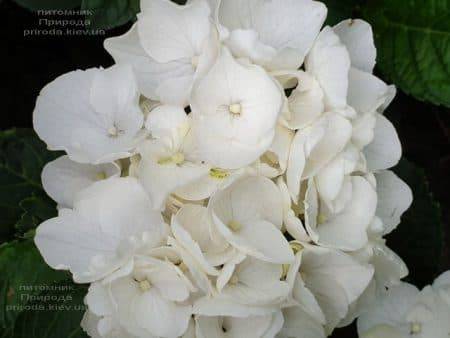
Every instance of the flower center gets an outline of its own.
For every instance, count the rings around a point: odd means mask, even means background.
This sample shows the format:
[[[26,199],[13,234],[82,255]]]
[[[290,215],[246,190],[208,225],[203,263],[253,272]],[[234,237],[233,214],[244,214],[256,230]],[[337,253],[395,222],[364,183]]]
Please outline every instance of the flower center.
[[[179,152],[178,152],[173,155],[169,157],[164,157],[160,159],[159,159],[157,163],[161,165],[172,164],[178,165],[182,164],[185,160],[183,153]]]
[[[224,179],[228,177],[229,175],[229,173],[225,170],[220,169],[216,168],[212,168],[209,173],[210,177],[218,179]]]
[[[327,222],[328,218],[327,216],[323,214],[319,214],[317,220],[319,224],[323,224]]]
[[[237,103],[236,103],[229,105],[229,107],[228,108],[230,113],[234,115],[240,115],[242,110],[241,104]]]
[[[115,125],[117,124],[113,124],[107,131],[109,137],[114,138],[118,137],[122,132],[123,134],[123,130],[121,130]]]
[[[238,277],[235,275],[234,275],[230,278],[229,283],[232,285],[236,285],[239,281]]]
[[[296,254],[302,250],[303,250],[304,247],[299,243],[297,242],[292,242],[289,244],[294,254]]]
[[[104,171],[100,171],[102,172],[98,172],[96,175],[96,178],[98,181],[106,179],[107,177],[106,173]]]
[[[413,334],[417,334],[421,333],[422,329],[422,325],[420,323],[416,322],[412,323],[411,324],[410,329],[410,333]]]
[[[149,291],[152,287],[149,281],[148,280],[144,280],[139,282],[139,288],[144,292]]]
[[[199,63],[199,57],[198,55],[194,55],[191,59],[191,63],[194,68],[198,68],[197,67]]]
[[[239,230],[243,227],[241,226],[243,225],[238,222],[234,220],[231,221],[227,224],[228,228],[234,232],[240,231]]]

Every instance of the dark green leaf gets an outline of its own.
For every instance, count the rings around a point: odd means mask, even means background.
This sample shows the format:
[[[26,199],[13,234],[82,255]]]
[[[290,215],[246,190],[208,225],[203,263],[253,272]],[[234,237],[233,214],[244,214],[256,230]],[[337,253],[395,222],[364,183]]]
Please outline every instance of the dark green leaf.
[[[57,281],[68,279],[67,273],[51,269],[43,260],[32,239],[24,241],[16,241],[6,244],[0,245],[0,328],[11,328],[17,316],[28,307],[31,301],[44,290]]]
[[[45,196],[38,198],[34,196],[25,199],[20,202],[20,206],[24,212],[19,220],[16,225],[16,229],[19,234],[24,234],[38,226],[41,223],[46,220],[57,216],[57,211],[56,206],[54,201],[49,198]]]
[[[46,10],[57,9],[61,10],[70,9],[80,6],[81,0],[13,0],[18,4],[23,7],[33,11],[42,10]]]
[[[76,285],[69,281],[47,285],[47,290],[39,294],[34,302],[30,303],[29,310],[22,312],[16,321],[16,325],[8,338],[83,338],[89,337],[83,331],[80,324],[85,308],[83,300],[88,288],[82,286]]]
[[[0,243],[6,240],[11,239],[15,231],[14,227],[21,219],[24,212],[24,207],[29,208],[29,204],[25,204],[21,206],[21,202],[28,198],[42,199],[42,201],[48,201],[41,185],[41,172],[43,167],[46,163],[60,155],[60,153],[48,151],[44,143],[40,141],[33,131],[24,129],[6,131],[0,132]]]
[[[436,104],[442,104],[450,108],[450,0],[373,0],[369,6],[364,10],[364,16],[374,27],[378,52],[378,64],[380,69],[385,76],[405,92],[412,95],[421,100],[426,100]]]
[[[83,0],[81,7],[83,10],[87,10],[91,13],[85,18],[89,21],[91,29],[107,29],[122,25],[131,20],[135,19],[136,15],[139,11],[139,0]]]
[[[408,280],[419,287],[429,284],[439,273],[440,263],[442,257],[443,239],[443,229],[442,229],[440,208],[431,195],[424,171],[405,159],[403,159],[394,171],[411,187],[414,196],[414,200],[410,209],[403,215],[401,224],[392,234],[388,236],[388,243],[405,261],[410,270],[410,274]]]

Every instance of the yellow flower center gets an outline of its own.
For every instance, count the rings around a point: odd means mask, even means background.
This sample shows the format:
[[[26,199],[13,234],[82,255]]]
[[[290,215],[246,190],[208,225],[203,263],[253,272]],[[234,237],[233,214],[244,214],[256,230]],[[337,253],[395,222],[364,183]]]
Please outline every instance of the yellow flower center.
[[[241,224],[238,222],[233,220],[231,221],[227,224],[228,228],[232,230],[233,232],[237,232],[238,231],[242,228],[242,224]]]
[[[417,334],[421,333],[422,329],[422,325],[420,323],[416,322],[412,323],[411,322],[410,330],[411,334]]]
[[[223,179],[227,178],[230,174],[225,170],[220,169],[216,168],[212,168],[209,173],[210,177],[218,179]]]
[[[101,180],[103,180],[107,178],[107,176],[105,172],[103,171],[99,172],[96,175],[96,179],[100,181]]]
[[[239,115],[241,114],[241,110],[242,110],[241,104],[237,103],[229,105],[229,112],[234,115]]]
[[[238,277],[235,275],[234,275],[230,278],[229,283],[232,285],[236,285],[239,281]]]
[[[149,281],[148,280],[144,280],[139,282],[139,288],[144,292],[149,291],[152,287]]]
[[[199,63],[199,56],[195,55],[191,58],[191,63],[194,68],[198,68],[197,67]]]

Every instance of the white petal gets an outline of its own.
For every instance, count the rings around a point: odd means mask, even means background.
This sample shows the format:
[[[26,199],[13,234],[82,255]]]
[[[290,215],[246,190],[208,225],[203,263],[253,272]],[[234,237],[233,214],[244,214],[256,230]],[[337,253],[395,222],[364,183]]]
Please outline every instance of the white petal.
[[[302,222],[295,214],[291,207],[292,203],[288,188],[282,177],[277,178],[277,185],[280,190],[282,196],[283,204],[283,221],[287,231],[294,239],[307,242],[310,240],[304,227]]]
[[[377,113],[377,121],[376,123],[373,142],[363,150],[367,160],[368,168],[372,171],[387,169],[396,165],[401,157],[402,151],[401,144],[394,126],[392,124],[387,118]]]
[[[94,314],[98,316],[104,316],[111,315],[113,312],[112,304],[109,297],[108,290],[105,286],[100,283],[94,283],[90,285],[90,286],[87,294],[85,298],[85,302],[88,306],[90,311]]]
[[[306,143],[306,147],[311,149],[305,153],[307,153],[307,158],[302,177],[305,179],[313,176],[339,153],[344,149],[351,137],[352,129],[351,123],[345,118],[336,113],[327,113],[318,123],[325,128],[324,135],[318,143],[312,142],[313,148],[310,148],[310,144]]]
[[[156,265],[147,275],[147,279],[153,287],[157,288],[161,296],[167,300],[177,302],[181,302],[185,301],[189,297],[190,291],[190,285],[185,282],[178,269],[171,263],[163,262],[160,266],[156,267]]]
[[[299,307],[289,307],[291,308],[284,309],[283,312],[285,323],[280,333],[277,337],[284,338],[324,338],[326,337],[323,326],[317,321]]]
[[[385,337],[394,338],[405,338],[405,335],[394,327],[387,325],[378,325],[367,331],[361,334],[360,335],[361,338],[387,338]]]
[[[187,330],[193,307],[184,305],[178,305],[173,302],[165,300],[156,290],[150,290],[141,295],[134,303],[132,303],[134,315],[139,326],[146,329],[154,335],[156,336],[169,337],[179,337]]]
[[[326,132],[326,126],[324,126],[324,120],[321,120],[320,123],[315,123],[314,125],[296,133],[291,145],[289,159],[286,173],[287,185],[292,198],[295,202],[299,200],[300,185],[306,162],[306,158],[310,155],[311,151],[318,146],[325,136]]]
[[[447,271],[443,273],[437,278],[436,278],[432,285],[434,289],[436,289],[438,293],[439,293],[443,300],[445,300],[450,307],[450,271]]]
[[[186,205],[172,218],[171,226],[174,236],[193,257],[205,272],[211,275],[218,275],[218,271],[207,261],[202,251],[201,242],[199,243],[194,240],[195,237],[202,239],[207,236],[206,240],[211,238],[208,237],[210,225],[207,218],[207,209],[200,206]],[[203,235],[197,236],[193,237],[188,231],[189,229],[193,229],[192,225],[197,225],[199,232],[203,232]],[[202,213],[205,217],[194,217],[201,215]],[[190,216],[195,216],[192,218],[187,218],[188,214]],[[187,228],[190,224],[191,226]],[[203,249],[208,249],[208,247]]]
[[[160,100],[165,103],[185,105],[188,100],[194,76],[194,69],[190,60],[184,60],[165,63],[158,63],[148,55],[141,45],[138,34],[136,23],[128,32],[121,36],[106,39],[104,43],[105,48],[113,57],[116,63],[121,64],[129,64],[132,66],[137,79],[140,92],[147,97],[156,100]]]
[[[351,68],[349,74],[348,103],[350,105],[359,113],[371,113],[375,112],[385,105],[388,99],[392,101],[390,87],[388,86],[381,80],[372,74],[361,71],[355,68]]]
[[[90,282],[106,276],[127,263],[134,252],[139,246],[160,244],[166,233],[166,229],[163,224],[161,215],[152,210],[150,201],[140,185],[133,178],[113,178],[94,184],[77,195],[74,205],[74,211],[66,210],[57,217],[46,221],[39,226],[36,232],[35,242],[47,263],[55,269],[66,269],[72,271],[75,282]]]
[[[376,115],[372,113],[365,113],[367,114],[360,115],[353,121],[352,142],[358,149],[362,149],[372,142],[374,138],[374,133],[376,122]]]
[[[237,29],[231,32],[227,40],[226,39],[226,44],[235,57],[240,58],[249,58],[253,62],[257,64],[263,64],[269,62],[276,54],[276,50],[269,46],[264,44],[259,41],[259,36],[257,32],[253,30]]]
[[[394,230],[399,223],[402,215],[412,204],[413,197],[412,192],[408,185],[399,178],[396,174],[391,171],[384,170],[375,174],[377,185],[378,204],[376,213],[381,219],[385,228],[384,233],[387,234]]]
[[[236,62],[226,49],[222,49],[221,56],[205,77],[198,81],[193,88],[191,104],[193,120],[193,131],[198,153],[198,157],[219,168],[230,169],[242,167],[251,163],[268,149],[273,139],[276,122],[282,106],[282,96],[280,90],[273,80],[260,68],[256,66],[245,67]],[[259,93],[265,92],[263,98]],[[231,110],[235,110],[234,114]]]
[[[195,259],[186,249],[182,247],[180,243],[171,237],[168,237],[168,244],[176,250],[182,259],[183,263],[187,266],[188,271],[186,272],[200,290],[202,290],[205,295],[209,296],[213,294],[213,286],[206,273]]]
[[[139,179],[149,194],[153,204],[156,209],[162,209],[166,198],[177,189],[194,181],[206,175],[209,171],[209,166],[186,161],[180,164],[172,163],[160,163],[173,156],[178,152],[167,148],[161,141],[155,140],[150,140],[143,144],[139,148],[142,158],[138,168],[138,175]]]
[[[368,265],[363,265],[351,257],[337,250],[333,250],[317,247],[308,246],[304,249],[301,270],[306,287],[313,293],[326,316],[328,330],[333,329],[347,313],[349,305],[359,297],[368,285],[372,278],[373,274],[373,268]]]
[[[247,258],[237,266],[233,276],[237,279],[237,283],[229,283],[222,291],[222,295],[233,298],[237,303],[252,305],[267,305],[275,303],[279,303],[286,298],[289,291],[288,283],[280,281],[282,274],[282,266],[278,264],[267,263],[253,258]]]
[[[211,168],[208,174],[193,182],[176,190],[176,195],[188,201],[198,201],[206,199],[212,196],[217,191],[226,188],[235,181],[246,175],[246,168],[235,170],[226,170],[218,168]]]
[[[181,6],[171,2],[162,0],[143,0],[141,3],[141,13],[138,17],[137,23],[140,40],[145,51],[158,62],[163,63],[169,62],[186,58],[191,58],[200,54],[202,46],[210,31],[210,24],[209,20],[210,10],[209,5],[204,1],[197,0],[191,2],[185,6]]]
[[[273,319],[273,315],[269,315],[265,316],[255,316],[247,318],[239,318],[227,317],[223,318],[223,327],[226,331],[227,337],[240,338],[251,338],[264,337],[265,332],[269,329]]]
[[[347,204],[343,211],[335,215],[324,215],[327,219],[322,223],[317,225],[316,231],[318,236],[318,241],[323,245],[334,247],[349,251],[358,250],[368,243],[367,230],[375,214],[377,199],[376,193],[370,184],[362,177],[356,176],[352,178],[352,198]],[[315,230],[310,227],[311,231]]]
[[[304,72],[298,72],[296,76],[298,80],[298,85],[289,97],[289,101],[290,117],[288,121],[289,127],[296,129],[301,129],[312,123],[323,113],[324,109],[323,92],[317,80],[309,74]]]
[[[217,227],[222,234],[230,243],[230,244],[247,254],[265,261],[275,263],[290,263],[293,259],[293,255],[288,243],[281,232],[272,224],[266,221],[260,220],[251,221],[248,223],[242,223],[242,229],[235,233],[233,232],[216,217],[214,216]]]
[[[306,59],[305,64],[306,71],[314,75],[324,91],[325,103],[327,110],[335,108],[345,108],[348,88],[348,79],[350,67],[350,57],[345,47],[331,28],[327,26],[323,29],[319,35]]]
[[[280,229],[282,224],[283,216],[283,207],[279,190],[273,181],[264,177],[258,176],[251,176],[234,182],[232,185],[213,196],[209,203],[209,207],[212,212],[222,223],[227,224],[232,221],[241,222],[248,222],[262,220],[266,220],[272,224],[276,228]]]
[[[376,62],[376,48],[374,42],[372,29],[370,24],[360,19],[349,19],[341,22],[333,28],[334,32],[338,35],[342,42],[347,48],[350,55],[352,66],[369,73],[372,73],[374,67]]]
[[[143,116],[138,105],[139,97],[131,67],[117,65],[107,69],[89,69],[85,71],[76,71],[65,74],[59,77],[44,88],[39,95],[33,115],[33,123],[36,131],[52,150],[65,150],[71,159],[84,163],[103,163],[129,156],[139,139],[139,132],[143,123]]]
[[[399,283],[399,281],[407,276],[409,271],[406,265],[400,257],[394,252],[385,245],[380,243],[380,244],[373,246],[373,254],[372,263],[375,269],[375,276],[378,285],[382,285],[388,287]]]
[[[177,128],[179,128],[188,122],[188,118],[183,108],[179,106],[165,105],[160,105],[153,109],[148,116],[145,122],[145,127],[151,134],[155,138],[170,138],[177,134]]]
[[[293,296],[295,300],[299,302],[299,306],[307,313],[318,322],[323,325],[326,323],[325,316],[316,299],[312,292],[307,288],[299,273],[297,275],[294,285],[293,292]]]
[[[270,314],[279,311],[279,306],[253,306],[240,304],[233,302],[228,299],[221,297],[202,297],[195,301],[193,306],[193,310],[194,314],[202,315],[207,316],[228,316],[246,318],[253,315],[256,316]]]
[[[417,296],[419,292],[415,286],[405,283],[401,283],[400,285],[392,287],[383,294],[377,297],[375,302],[359,318],[357,322],[358,332],[361,334],[366,332],[372,328],[381,325],[388,325],[399,329],[403,332],[409,335],[410,326],[405,321],[407,313],[413,306],[417,299]]]
[[[44,189],[49,196],[57,202],[60,206],[64,207],[71,208],[76,194],[93,183],[99,180],[105,179],[109,177],[116,177],[120,175],[120,167],[114,163],[109,163],[97,165],[83,164],[70,160],[68,156],[62,156],[57,159],[46,164],[42,172],[42,182]]]
[[[326,17],[326,7],[320,2],[306,0],[298,1],[293,0],[285,1],[281,7],[276,1],[251,1],[238,0],[234,1],[222,1],[219,12],[219,21],[232,31],[239,29],[252,29],[257,33],[261,43],[272,48],[278,52],[277,56],[270,61],[269,63],[265,62],[267,67],[272,70],[283,69],[287,69],[294,70],[300,67],[303,62],[305,56],[311,47]]]
[[[345,170],[345,163],[342,157],[339,156],[333,160],[326,166],[321,170],[320,170],[315,178],[315,181],[319,195],[325,201],[333,201],[337,196],[341,190],[344,182]]]
[[[294,136],[294,132],[287,128],[279,124],[278,124],[276,128],[274,140],[273,140],[272,144],[268,150],[263,156],[261,160],[262,161],[261,166],[267,166],[269,170],[273,171],[273,175],[267,176],[268,177],[278,176],[284,173],[287,167],[288,159],[290,151],[290,147]]]

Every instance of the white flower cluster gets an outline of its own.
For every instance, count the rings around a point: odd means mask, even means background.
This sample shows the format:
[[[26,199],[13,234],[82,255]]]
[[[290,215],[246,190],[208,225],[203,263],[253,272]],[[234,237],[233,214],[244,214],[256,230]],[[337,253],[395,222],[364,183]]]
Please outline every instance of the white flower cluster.
[[[141,13],[129,33],[105,41],[105,47],[117,63],[112,68],[79,70],[60,76],[41,91],[34,113],[34,128],[50,149],[68,153],[45,166],[42,176],[45,190],[59,205],[59,216],[43,223],[37,229],[35,241],[46,262],[53,268],[70,270],[76,283],[91,283],[85,302],[89,308],[81,325],[92,337],[141,338],[161,337],[232,338],[320,338],[353,321],[374,298],[377,290],[397,284],[408,273],[404,262],[386,246],[383,236],[394,230],[413,198],[409,187],[388,169],[399,161],[402,149],[393,125],[381,114],[395,95],[395,89],[373,75],[376,53],[370,24],[360,20],[346,20],[334,27],[322,27],[328,10],[321,2],[306,0],[192,0],[182,7],[167,0],[141,0]]]
[[[387,290],[381,290],[377,298],[358,319],[358,329],[361,338],[445,338],[450,337],[450,271],[447,271],[437,278],[432,285],[426,287],[420,292],[415,286],[403,282]]]

